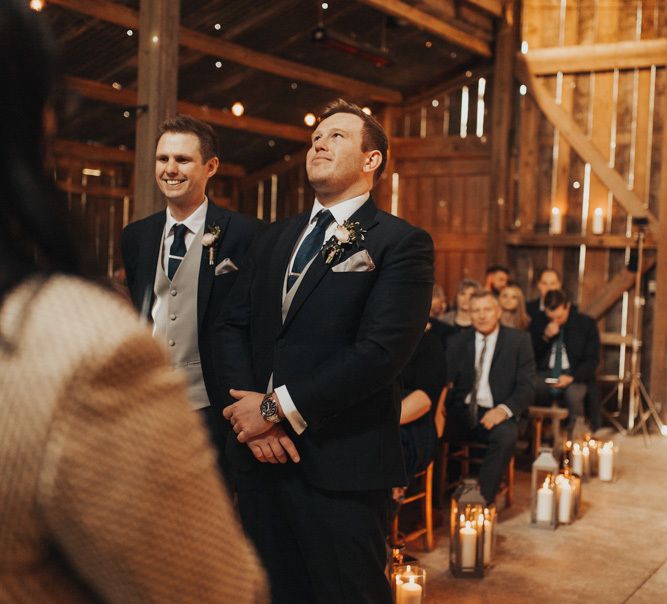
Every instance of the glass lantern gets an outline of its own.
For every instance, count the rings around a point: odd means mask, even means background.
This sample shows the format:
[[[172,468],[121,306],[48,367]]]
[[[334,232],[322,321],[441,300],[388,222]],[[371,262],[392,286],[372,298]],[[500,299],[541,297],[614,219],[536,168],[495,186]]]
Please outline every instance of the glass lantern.
[[[399,565],[393,567],[391,582],[394,604],[420,604],[425,596],[426,576],[426,570],[417,565]]]
[[[598,476],[601,482],[611,482],[615,480],[617,476],[617,462],[618,446],[612,441],[605,441],[607,442],[598,441],[597,454]]]
[[[557,494],[555,481],[558,474],[559,466],[552,453],[552,448],[541,448],[538,456],[532,466],[531,487],[531,526],[550,529],[556,529],[558,524]]]
[[[559,474],[555,480],[558,513],[558,524],[571,524],[576,519],[575,506],[576,495],[575,490],[574,479],[564,474]]]
[[[493,558],[493,554],[496,513],[494,506],[487,506],[484,497],[481,495],[477,481],[473,479],[465,479],[462,485],[457,488],[452,497],[450,516],[450,569],[453,575],[458,578],[483,578],[485,566],[490,565]]]
[[[578,519],[580,517],[582,496],[582,482],[580,477],[573,473],[569,465],[567,458],[564,462],[564,466],[561,474],[568,479],[573,490],[574,496],[574,519]]]

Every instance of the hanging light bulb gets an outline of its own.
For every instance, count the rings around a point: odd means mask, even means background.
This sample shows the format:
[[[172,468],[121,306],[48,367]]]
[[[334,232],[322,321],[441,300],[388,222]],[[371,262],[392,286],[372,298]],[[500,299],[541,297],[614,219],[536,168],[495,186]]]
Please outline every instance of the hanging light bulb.
[[[307,126],[311,127],[315,124],[316,120],[316,118],[314,114],[309,112],[304,117],[304,122]]]
[[[242,103],[238,101],[232,105],[231,110],[234,115],[238,117],[242,116],[244,113],[245,109]]]
[[[44,0],[30,0],[29,7],[33,10],[37,12],[41,12],[45,5],[45,4]]]

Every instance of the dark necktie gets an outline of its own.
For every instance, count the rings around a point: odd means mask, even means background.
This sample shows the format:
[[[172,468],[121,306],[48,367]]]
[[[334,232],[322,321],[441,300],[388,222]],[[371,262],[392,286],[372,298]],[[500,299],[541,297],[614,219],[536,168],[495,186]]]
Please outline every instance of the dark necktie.
[[[172,280],[177,270],[187,251],[185,241],[185,236],[188,231],[188,227],[183,224],[177,224],[173,226],[174,238],[170,248],[168,264],[168,276],[169,280]]]
[[[477,395],[483,371],[484,363],[487,347],[487,336],[483,336],[481,352],[475,368],[475,378],[472,390],[471,389],[470,401],[468,410],[469,414],[469,424],[471,429],[474,429],[478,423],[478,412]]]
[[[292,264],[292,268],[288,276],[287,285],[287,291],[289,291],[310,261],[321,248],[323,244],[324,235],[327,228],[333,220],[333,216],[329,210],[322,210],[316,215],[317,221],[315,227],[304,239],[299,247]]]
[[[563,336],[563,330],[561,329],[556,339],[555,344],[554,366],[550,371],[550,377],[555,378],[559,378],[562,373],[563,351],[563,345],[564,341]],[[562,395],[563,389],[550,387],[549,390],[551,396],[556,397]]]

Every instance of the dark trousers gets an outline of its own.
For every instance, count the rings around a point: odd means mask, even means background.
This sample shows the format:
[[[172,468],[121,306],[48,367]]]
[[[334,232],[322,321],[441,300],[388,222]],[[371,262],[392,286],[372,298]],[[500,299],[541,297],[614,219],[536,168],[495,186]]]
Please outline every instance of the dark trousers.
[[[384,572],[387,557],[385,544],[388,507],[388,490],[352,492],[335,492],[318,489],[305,482],[296,465],[289,463],[284,465],[258,464],[255,470],[238,472],[237,490],[242,523],[257,550],[268,573],[274,604],[391,604],[391,591]]]
[[[566,427],[570,429],[574,424],[576,417],[584,417],[585,413],[585,408],[584,404],[588,388],[586,383],[573,382],[568,388],[563,389],[559,399],[569,411]],[[535,384],[535,398],[537,406],[550,406],[555,397],[553,395],[551,391],[551,386],[543,381],[551,374],[547,371],[541,371],[537,373]]]
[[[212,406],[209,406],[198,410],[207,429],[211,443],[215,450],[219,470],[224,481],[227,486],[230,493],[233,493],[234,489],[232,482],[232,473],[231,468],[225,454],[225,445],[227,434],[230,430],[230,425],[222,415],[222,411]]]
[[[460,443],[468,441],[479,442],[487,445],[479,472],[479,481],[481,493],[488,502],[493,502],[500,486],[504,472],[514,452],[518,434],[518,425],[515,418],[510,418],[488,430],[479,424],[473,429],[469,428],[468,411],[467,405],[457,405],[447,410],[447,421],[445,439],[454,447]],[[480,419],[488,409],[478,408],[478,418]]]

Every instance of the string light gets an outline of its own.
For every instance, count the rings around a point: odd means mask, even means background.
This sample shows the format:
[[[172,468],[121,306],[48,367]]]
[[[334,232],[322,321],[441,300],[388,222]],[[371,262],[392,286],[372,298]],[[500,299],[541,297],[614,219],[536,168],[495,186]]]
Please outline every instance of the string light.
[[[268,142],[268,146],[270,147],[274,147],[275,145],[275,141],[272,139],[271,138]]]
[[[237,101],[232,105],[231,110],[234,115],[238,117],[242,116],[244,113],[245,109],[242,103]]]
[[[221,29],[221,25],[220,23],[216,23],[214,26],[214,28],[216,31],[220,31]]]
[[[329,7],[328,3],[324,2],[321,5],[321,6],[323,10],[327,10]]]
[[[368,115],[372,115],[372,111],[368,106],[364,106],[362,109],[363,112]]]
[[[127,36],[132,37],[134,33],[132,29],[128,29],[126,32]]]
[[[115,90],[120,90],[122,89],[122,85],[118,82],[114,82],[113,81],[112,86]]]
[[[130,116],[130,112],[126,110],[126,111],[123,112],[123,117],[125,118],[129,118]]]
[[[218,61],[215,62],[215,67],[219,69],[222,67],[222,62],[218,60]]]
[[[432,46],[432,42],[431,40],[427,40],[425,43],[426,48],[431,48]]]
[[[33,10],[37,12],[41,12],[45,5],[45,4],[44,0],[30,0],[29,7]]]
[[[307,113],[304,117],[304,122],[308,127],[312,127],[315,123],[316,122],[316,118],[314,114],[312,113]]]

